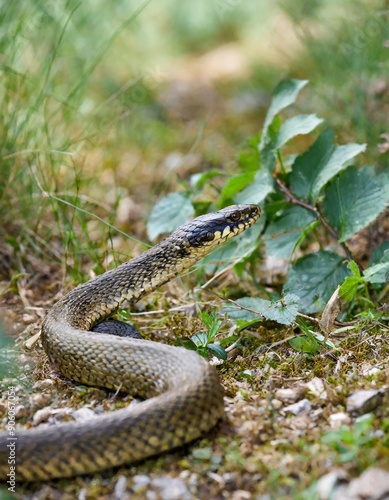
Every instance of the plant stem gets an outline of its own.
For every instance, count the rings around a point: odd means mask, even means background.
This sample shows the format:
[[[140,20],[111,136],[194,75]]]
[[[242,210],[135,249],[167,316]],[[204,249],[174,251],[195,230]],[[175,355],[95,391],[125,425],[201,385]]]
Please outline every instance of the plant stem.
[[[339,235],[335,229],[330,225],[326,219],[320,212],[318,208],[310,203],[295,196],[279,178],[275,175],[273,175],[277,185],[287,201],[294,205],[300,206],[313,213],[316,219],[320,221],[327,230],[334,240],[339,241]],[[340,244],[345,252],[346,256],[349,261],[354,260],[352,255],[346,244],[343,242]],[[357,263],[358,267],[362,270],[359,264]]]

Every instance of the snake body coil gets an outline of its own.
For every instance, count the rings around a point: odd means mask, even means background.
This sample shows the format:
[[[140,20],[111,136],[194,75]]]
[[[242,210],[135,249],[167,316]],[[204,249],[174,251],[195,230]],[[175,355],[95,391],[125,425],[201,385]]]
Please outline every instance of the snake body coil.
[[[253,225],[259,217],[259,208],[252,205],[235,205],[215,213],[201,216],[177,229],[170,236],[139,256],[74,289],[53,306],[42,324],[42,342],[49,359],[68,377],[80,383],[124,391],[144,400],[138,404],[82,422],[67,423],[25,431],[16,430],[16,481],[36,481],[94,472],[127,463],[132,463],[182,445],[199,437],[212,428],[223,415],[223,392],[215,371],[204,359],[194,352],[158,343],[90,331],[97,324],[107,319],[126,301],[133,303],[184,271],[220,244]],[[5,432],[0,435],[0,479],[5,480],[9,471],[6,452],[10,437]]]

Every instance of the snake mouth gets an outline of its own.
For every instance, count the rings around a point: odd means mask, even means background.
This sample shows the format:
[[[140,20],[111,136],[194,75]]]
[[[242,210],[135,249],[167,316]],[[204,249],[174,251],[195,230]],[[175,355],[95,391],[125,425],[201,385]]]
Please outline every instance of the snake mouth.
[[[233,205],[212,214],[207,214],[194,220],[190,226],[191,230],[187,235],[190,246],[197,248],[203,247],[208,249],[219,245],[243,232],[255,224],[259,219],[261,212],[260,208],[255,205]]]

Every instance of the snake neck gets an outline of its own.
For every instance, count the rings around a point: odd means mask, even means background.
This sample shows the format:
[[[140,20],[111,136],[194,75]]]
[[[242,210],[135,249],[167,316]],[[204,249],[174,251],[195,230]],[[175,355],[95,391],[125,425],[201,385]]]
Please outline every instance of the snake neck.
[[[193,250],[184,242],[177,243],[174,238],[167,239],[131,260],[75,288],[56,303],[47,316],[43,324],[43,332],[47,324],[60,319],[77,328],[89,330],[97,323],[103,321],[113,315],[125,301],[132,304],[136,302],[146,295],[177,276],[201,259],[207,252],[202,249]]]

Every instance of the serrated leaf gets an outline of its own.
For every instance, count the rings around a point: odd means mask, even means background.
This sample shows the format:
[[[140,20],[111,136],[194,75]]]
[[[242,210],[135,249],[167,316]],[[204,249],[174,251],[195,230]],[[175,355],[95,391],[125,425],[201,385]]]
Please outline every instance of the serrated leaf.
[[[288,342],[292,348],[299,352],[303,352],[311,354],[313,354],[317,353],[320,349],[320,347],[318,343],[313,339],[311,339],[305,336],[298,336],[291,339]]]
[[[389,177],[387,173],[379,174],[371,167],[367,166],[362,168],[349,167],[328,185],[325,190],[324,205],[324,209],[328,220],[333,227],[338,231],[340,238],[340,242],[343,242],[365,227],[377,217],[389,204],[389,189],[387,188]]]
[[[267,228],[264,235],[267,255],[274,257],[289,259],[291,256],[301,235],[305,232],[312,222],[316,221],[314,214],[303,208],[298,206],[290,206],[278,218],[270,223]]]
[[[323,310],[327,302],[338,285],[342,284],[346,276],[351,275],[344,262],[344,258],[331,252],[321,250],[318,252],[310,254],[299,259],[292,267],[288,273],[286,282],[284,286],[284,292],[294,294],[300,297],[299,309],[306,313],[315,313]]]
[[[294,162],[290,178],[291,190],[294,194],[304,199],[308,199],[310,195],[314,181],[316,177],[317,173],[328,160],[334,149],[333,141],[334,139],[334,132],[330,129],[325,129],[319,136],[311,147],[301,155],[297,156]]]
[[[263,202],[268,194],[274,191],[274,180],[269,171],[261,168],[256,172],[254,177],[252,181],[245,189],[235,196],[234,201],[239,204],[254,204],[258,205]]]
[[[366,150],[366,144],[346,144],[348,145],[337,146],[328,160],[321,170],[319,171],[314,183],[313,184],[311,194],[311,200],[316,201],[322,188],[333,178],[340,172],[346,168],[349,161],[359,154]]]
[[[275,321],[281,324],[290,325],[295,320],[298,310],[298,305],[299,299],[296,295],[288,294],[279,300],[274,302],[265,299],[250,297],[241,298],[236,301],[237,304],[251,310],[241,309],[237,305],[232,304],[222,309],[230,317],[234,319],[245,320],[253,320],[259,315],[264,317],[269,320]]]
[[[168,195],[163,198],[153,207],[147,224],[147,228],[149,239],[152,240],[156,238],[159,234],[169,233],[178,227],[194,214],[194,208],[188,194],[177,192]]]
[[[308,80],[287,79],[280,82],[280,83],[276,88],[273,94],[272,101],[266,116],[259,147],[260,151],[262,152],[268,140],[268,130],[276,115],[282,110],[294,103],[300,91],[308,82]]]
[[[227,354],[224,348],[217,344],[212,343],[207,345],[208,348],[218,359],[227,360]]]
[[[317,126],[323,122],[323,120],[317,117],[316,114],[312,114],[308,115],[301,115],[295,116],[287,120],[282,124],[275,142],[275,148],[280,148],[290,140],[298,135],[302,135],[307,134],[313,131]]]
[[[354,144],[350,144],[339,146],[333,146],[333,132],[328,129],[323,131],[309,150],[297,157],[292,168],[291,179],[292,192],[299,196],[316,202],[317,199],[323,187],[334,177],[347,167],[348,162],[366,149],[366,145]]]

